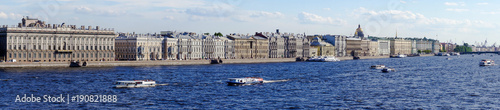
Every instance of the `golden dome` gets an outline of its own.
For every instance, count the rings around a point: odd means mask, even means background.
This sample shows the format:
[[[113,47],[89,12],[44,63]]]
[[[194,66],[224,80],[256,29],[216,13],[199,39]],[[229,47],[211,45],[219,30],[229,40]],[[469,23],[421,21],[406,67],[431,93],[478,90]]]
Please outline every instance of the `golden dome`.
[[[355,37],[364,37],[363,31],[359,24],[358,23],[358,28],[357,28],[355,33]]]

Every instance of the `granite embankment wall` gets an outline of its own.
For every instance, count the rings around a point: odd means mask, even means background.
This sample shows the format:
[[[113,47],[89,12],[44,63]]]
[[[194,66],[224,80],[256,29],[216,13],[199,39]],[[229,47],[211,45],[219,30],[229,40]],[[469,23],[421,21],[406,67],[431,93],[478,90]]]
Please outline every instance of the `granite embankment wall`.
[[[164,60],[162,61],[104,61],[106,62],[95,61],[87,62],[87,67],[100,67],[121,66],[152,66],[175,65],[200,65],[209,64],[209,60]],[[69,67],[70,62],[3,62],[1,63],[0,64],[0,68],[12,68],[33,67]],[[231,64],[252,63],[266,63],[289,62],[295,62],[295,58],[268,58],[266,59],[223,59],[223,64]],[[363,56],[359,58],[362,59],[370,59],[389,58],[389,56]],[[353,58],[351,57],[337,57],[341,60],[353,60]],[[423,56],[434,56],[431,54],[427,54],[429,55],[420,55]]]

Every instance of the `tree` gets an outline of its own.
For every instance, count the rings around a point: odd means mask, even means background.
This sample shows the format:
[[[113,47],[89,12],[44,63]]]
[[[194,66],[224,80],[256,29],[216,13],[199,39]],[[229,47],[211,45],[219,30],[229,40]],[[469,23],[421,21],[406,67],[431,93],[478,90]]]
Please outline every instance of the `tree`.
[[[432,53],[432,51],[430,50],[425,50],[423,51],[422,52],[429,54],[427,53]]]
[[[223,34],[219,32],[215,33],[214,32],[214,36],[223,36]]]
[[[472,49],[470,47],[463,45],[465,46],[458,46],[453,50],[456,52],[472,52]]]
[[[419,53],[422,53],[422,51],[420,50],[416,51]]]

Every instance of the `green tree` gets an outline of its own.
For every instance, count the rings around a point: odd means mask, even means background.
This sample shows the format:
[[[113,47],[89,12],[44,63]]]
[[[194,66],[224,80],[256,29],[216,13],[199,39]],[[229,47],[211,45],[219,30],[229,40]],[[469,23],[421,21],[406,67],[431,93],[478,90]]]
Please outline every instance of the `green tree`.
[[[214,32],[214,36],[223,36],[223,34],[219,32],[215,33]]]
[[[427,53],[432,53],[432,51],[430,50],[425,50],[423,51],[422,52],[429,54]]]
[[[453,50],[456,52],[472,52],[472,49],[470,47],[463,45],[465,46],[458,46]]]
[[[420,50],[416,51],[419,53],[422,53],[422,51]]]

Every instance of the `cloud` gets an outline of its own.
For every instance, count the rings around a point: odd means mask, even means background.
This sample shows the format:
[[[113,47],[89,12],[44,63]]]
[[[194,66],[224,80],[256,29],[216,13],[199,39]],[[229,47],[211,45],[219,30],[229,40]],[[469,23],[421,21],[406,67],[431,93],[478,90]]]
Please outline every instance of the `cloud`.
[[[0,18],[5,19],[9,18],[8,17],[6,13],[2,12],[0,12]]]
[[[383,18],[384,19],[390,22],[395,23],[400,23],[418,25],[431,25],[452,26],[465,26],[484,27],[495,27],[493,24],[484,22],[485,21],[477,20],[469,20],[467,19],[463,20],[459,20],[444,18],[431,17],[427,17],[419,13],[416,13],[409,11],[391,10],[377,11],[368,10],[362,7],[358,9],[353,12],[362,15],[358,15],[358,17],[367,19],[368,20],[379,20]]]
[[[78,13],[87,14],[95,15],[106,16],[119,16],[130,15],[130,14],[124,11],[119,11],[111,9],[93,9],[85,6],[81,6],[76,8],[75,9],[74,11]]]
[[[231,5],[225,4],[218,4],[214,5],[205,7],[199,7],[186,9],[185,13],[187,14],[199,16],[217,17],[224,17],[231,16],[235,11],[235,7]]]
[[[489,3],[484,2],[482,3],[477,3],[477,5],[488,5]]]
[[[10,13],[0,12],[0,19],[8,19],[15,20],[20,19],[24,16],[23,15],[14,13]]]
[[[408,3],[406,1],[400,0],[400,3],[404,3],[402,4]]]
[[[446,9],[446,11],[450,11],[459,12],[465,12],[470,10],[468,9],[463,9],[453,8],[450,8]]]
[[[323,10],[330,11],[332,9],[328,8],[323,8]]]
[[[164,19],[162,20],[173,20],[175,18],[171,16],[166,16],[162,18]]]
[[[445,2],[444,4],[448,6],[465,6],[466,5],[465,2]]]
[[[284,14],[283,14],[279,12],[273,12],[259,11],[261,12],[256,12],[251,14],[250,17],[255,17],[253,18],[258,17],[273,18],[277,18],[284,17]]]
[[[346,24],[346,21],[341,19],[334,19],[330,17],[323,17],[315,14],[304,12],[302,12],[298,14],[298,18],[301,23],[310,24],[324,24],[337,25],[341,25]]]

